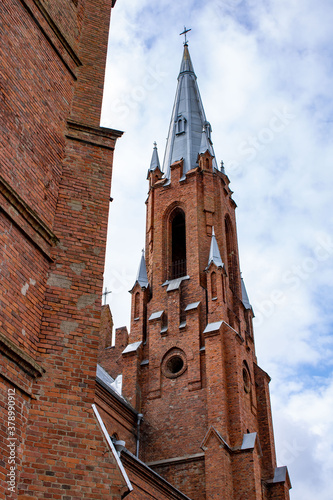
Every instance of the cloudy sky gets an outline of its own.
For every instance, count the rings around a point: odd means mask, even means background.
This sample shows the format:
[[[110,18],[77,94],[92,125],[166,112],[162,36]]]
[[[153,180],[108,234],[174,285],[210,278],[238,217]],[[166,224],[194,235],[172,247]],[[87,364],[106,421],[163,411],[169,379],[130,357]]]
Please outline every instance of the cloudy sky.
[[[212,137],[218,162],[223,159],[237,206],[238,234],[241,266],[248,293],[255,312],[256,349],[260,366],[272,376],[271,393],[279,465],[288,465],[293,486],[291,500],[333,500],[333,314],[332,310],[333,288],[333,211],[332,207],[333,109],[333,63],[332,59],[333,25],[333,2],[329,0],[186,0],[177,3],[164,0],[118,0],[112,15],[102,125],[126,131],[116,147],[114,166],[105,278],[105,285],[112,291],[107,300],[112,309],[116,328],[128,324],[130,311],[129,290],[134,283],[145,236],[145,202],[148,188],[146,178],[155,139],[162,162],[183,47],[180,33],[185,25],[190,28],[189,47],[207,117],[213,128]]]

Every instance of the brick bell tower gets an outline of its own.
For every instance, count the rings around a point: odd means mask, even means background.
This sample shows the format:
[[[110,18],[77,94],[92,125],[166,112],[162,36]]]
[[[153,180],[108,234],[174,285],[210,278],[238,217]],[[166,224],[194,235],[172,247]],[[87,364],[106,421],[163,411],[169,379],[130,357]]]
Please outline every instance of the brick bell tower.
[[[131,332],[128,345],[122,355],[123,377],[123,394],[143,416],[140,443],[140,458],[193,500],[211,499],[288,500],[290,481],[286,467],[276,467],[275,451],[268,384],[271,378],[257,365],[252,324],[253,313],[240,272],[235,215],[236,207],[224,168],[217,165],[211,137],[211,126],[206,118],[187,44],[185,43],[163,165],[161,170],[156,144],[148,173],[149,187],[146,227],[146,254],[142,256],[137,279],[132,290]]]

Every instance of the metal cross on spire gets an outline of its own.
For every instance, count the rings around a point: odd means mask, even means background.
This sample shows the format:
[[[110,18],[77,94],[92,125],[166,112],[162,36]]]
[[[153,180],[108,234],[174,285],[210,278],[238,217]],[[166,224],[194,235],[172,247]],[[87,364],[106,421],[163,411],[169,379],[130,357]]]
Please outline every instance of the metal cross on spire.
[[[186,36],[189,31],[191,31],[191,29],[186,29],[186,26],[184,26],[184,30],[181,34],[180,32],[180,36],[183,35],[185,36],[185,40],[184,45],[187,45],[187,36]]]

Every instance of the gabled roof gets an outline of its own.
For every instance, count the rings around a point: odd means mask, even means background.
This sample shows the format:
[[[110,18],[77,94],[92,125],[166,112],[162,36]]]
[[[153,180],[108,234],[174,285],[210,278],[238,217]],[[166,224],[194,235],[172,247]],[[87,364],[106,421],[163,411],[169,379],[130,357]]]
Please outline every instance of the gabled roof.
[[[175,162],[183,159],[183,178],[186,172],[197,166],[198,155],[201,151],[202,140],[206,141],[203,147],[208,146],[209,151],[213,157],[213,168],[218,169],[210,136],[211,132],[211,127],[206,118],[197,83],[197,78],[194,71],[187,44],[185,44],[178,80],[178,84],[171,119],[163,165],[163,171],[165,174],[166,178],[170,179],[170,166]],[[203,128],[207,137],[203,139]]]
[[[122,376],[121,375],[114,379],[103,369],[101,365],[97,364],[96,371],[96,381],[110,394],[118,401],[133,413],[136,414],[138,413],[132,406],[124,397],[121,393],[121,389],[119,386],[118,380],[120,382]]]

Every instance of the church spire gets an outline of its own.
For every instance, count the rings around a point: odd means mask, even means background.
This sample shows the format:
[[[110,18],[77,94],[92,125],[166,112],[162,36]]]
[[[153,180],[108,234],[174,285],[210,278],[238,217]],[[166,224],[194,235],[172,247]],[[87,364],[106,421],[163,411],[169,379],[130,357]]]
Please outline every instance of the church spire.
[[[142,254],[135,284],[138,283],[141,287],[142,288],[147,288],[148,286],[148,282],[146,266],[145,259],[144,250],[142,250]]]
[[[212,234],[210,250],[207,269],[211,265],[209,264],[213,263],[218,267],[224,267],[224,265],[222,261],[215,234],[214,227],[212,229]]]
[[[181,63],[175,99],[169,129],[163,167],[166,178],[170,179],[170,166],[176,161],[183,159],[183,177],[190,170],[197,166],[198,155],[201,151],[203,128],[205,132],[207,144],[210,153],[213,157],[213,168],[218,169],[211,140],[211,126],[207,120],[201,99],[196,77],[190,55],[187,43],[184,46],[183,57]]]
[[[154,142],[154,147],[151,162],[149,170],[152,171],[154,171],[157,167],[160,171],[160,165],[158,153],[157,148],[157,144],[158,143]]]

